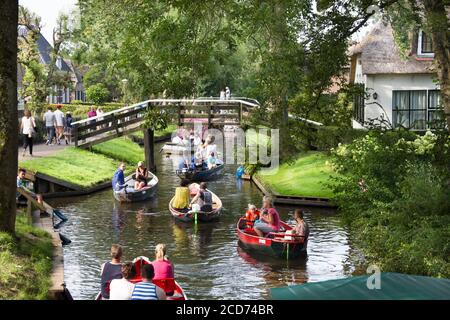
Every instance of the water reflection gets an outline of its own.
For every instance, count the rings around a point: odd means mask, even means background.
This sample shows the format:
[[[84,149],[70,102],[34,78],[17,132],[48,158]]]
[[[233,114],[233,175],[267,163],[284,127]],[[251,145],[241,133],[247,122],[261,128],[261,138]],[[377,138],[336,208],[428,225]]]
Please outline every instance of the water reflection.
[[[218,222],[207,224],[190,225],[174,221],[168,210],[168,203],[180,181],[173,173],[175,160],[161,155],[157,162],[160,183],[156,198],[143,203],[121,204],[114,201],[110,189],[89,196],[64,199],[56,199],[51,203],[61,208],[67,213],[69,220],[61,229],[62,233],[72,240],[72,244],[64,248],[65,264],[65,279],[67,286],[75,299],[92,299],[99,289],[100,264],[109,259],[109,250],[112,243],[121,243],[124,248],[124,260],[130,260],[139,255],[143,255],[153,258],[155,244],[162,242],[167,245],[168,254],[175,266],[175,276],[191,299],[255,299],[268,298],[268,288],[290,284],[341,278],[353,269],[349,258],[350,248],[347,233],[340,225],[338,217],[328,210],[309,208],[305,218],[310,225],[310,237],[307,257],[299,260],[289,261],[250,255],[239,247],[235,229],[238,218],[244,213],[248,203],[261,204],[262,195],[254,185],[247,181],[235,181],[235,167],[228,165],[223,178],[209,183],[209,187],[222,199],[224,206],[223,214]],[[282,219],[289,219],[295,207],[277,207]]]

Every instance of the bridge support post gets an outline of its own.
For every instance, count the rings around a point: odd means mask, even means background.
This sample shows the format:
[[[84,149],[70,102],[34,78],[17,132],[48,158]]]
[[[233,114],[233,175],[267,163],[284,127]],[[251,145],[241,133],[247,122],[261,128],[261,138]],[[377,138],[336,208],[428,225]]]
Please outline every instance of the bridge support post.
[[[152,172],[156,172],[156,168],[154,156],[154,131],[150,129],[144,129],[144,147],[145,159],[148,170]]]

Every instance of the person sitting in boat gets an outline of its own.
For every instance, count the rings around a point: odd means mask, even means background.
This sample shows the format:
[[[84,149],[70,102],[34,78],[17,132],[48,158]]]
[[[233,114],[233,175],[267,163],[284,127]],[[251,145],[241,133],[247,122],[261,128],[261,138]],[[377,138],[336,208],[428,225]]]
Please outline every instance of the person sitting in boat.
[[[280,220],[278,212],[273,207],[273,203],[271,198],[267,196],[263,196],[263,207],[261,210],[259,221],[255,222],[254,229],[258,236],[263,237],[272,232],[278,232],[280,228]]]
[[[301,209],[296,209],[294,213],[294,218],[296,222],[296,224],[293,230],[294,230],[294,234],[302,236],[306,237],[304,239],[305,243],[306,242],[309,236],[309,227],[307,223],[304,219],[303,212]]]
[[[148,185],[149,174],[147,169],[144,165],[144,162],[142,161],[141,160],[138,164],[138,166],[135,173],[135,187],[134,185],[135,190],[139,190],[143,188]]]
[[[184,179],[180,181],[180,186],[175,189],[175,196],[172,205],[175,210],[182,212],[188,212],[189,210],[190,193],[188,188],[189,184],[189,180],[185,179]]]
[[[217,154],[217,147],[215,143],[214,144],[215,138],[215,137],[209,134],[206,140],[205,145],[206,156],[209,157],[212,153]]]
[[[155,259],[152,263],[154,270],[154,279],[157,280],[170,278],[174,278],[174,268],[172,263],[168,259],[166,253],[167,252],[165,244],[158,244],[155,248]],[[167,295],[173,295],[173,292],[168,292]]]
[[[209,156],[207,160],[207,165],[209,170],[210,170],[215,167],[216,167],[216,161],[215,154],[213,151]]]
[[[207,183],[203,181],[200,185],[200,189],[199,190],[190,203],[190,207],[191,206],[196,203],[200,206],[200,211],[205,212],[210,212],[213,210],[212,201],[212,194],[211,192],[207,190]]]
[[[195,155],[194,160],[195,158],[195,167],[198,168],[202,168],[203,166],[204,160],[203,162],[202,156],[200,152],[197,152]]]
[[[124,171],[126,168],[125,162],[121,162],[113,177],[112,182],[112,187],[114,191],[118,192],[122,190],[126,191],[127,193],[127,189],[128,185],[125,182]]]
[[[154,276],[154,268],[152,264],[145,264],[142,266],[141,273],[142,281],[136,284],[135,285],[131,298],[131,300],[166,300],[166,295],[164,291],[159,287],[152,283]]]
[[[252,228],[256,220],[257,221],[259,219],[260,213],[256,206],[252,204],[248,204],[248,209],[245,214],[245,218],[247,227]]]
[[[131,281],[136,275],[136,270],[135,266],[132,262],[129,262],[122,264],[121,269],[122,279],[113,279],[110,284],[109,300],[130,300],[135,286]]]
[[[122,252],[122,247],[116,243],[111,246],[111,256],[112,258],[110,262],[104,263],[101,267],[101,294],[103,299],[110,299],[110,282],[114,279],[118,279],[122,278],[122,266],[121,262]]]

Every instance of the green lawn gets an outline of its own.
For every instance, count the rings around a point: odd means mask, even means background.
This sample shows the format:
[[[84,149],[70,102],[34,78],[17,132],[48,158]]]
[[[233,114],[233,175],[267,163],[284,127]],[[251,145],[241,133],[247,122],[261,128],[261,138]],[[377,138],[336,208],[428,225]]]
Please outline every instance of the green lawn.
[[[126,162],[131,165],[136,166],[139,161],[145,161],[144,149],[137,144],[132,141],[127,137],[121,137],[93,146],[92,148],[94,152],[101,154],[113,159]]]
[[[0,231],[0,300],[25,300],[48,299],[48,293],[51,283],[50,277],[52,268],[52,263],[53,247],[50,235],[44,231],[33,227],[28,224],[25,215],[19,214],[16,220],[16,237]]]
[[[319,152],[310,152],[300,155],[293,165],[284,164],[280,165],[278,172],[273,175],[269,175],[257,174],[258,179],[270,188],[273,192],[283,195],[298,196],[321,197],[328,198],[332,196],[332,191],[325,185],[328,181],[330,176],[333,172],[331,166],[327,163],[328,157],[325,153]]]
[[[73,146],[60,151],[51,157],[41,158],[36,158],[20,162],[19,166],[35,172],[39,172],[85,187],[90,187],[97,184],[111,179],[118,165],[118,161],[107,157],[103,155],[90,152],[85,150],[77,149]]]

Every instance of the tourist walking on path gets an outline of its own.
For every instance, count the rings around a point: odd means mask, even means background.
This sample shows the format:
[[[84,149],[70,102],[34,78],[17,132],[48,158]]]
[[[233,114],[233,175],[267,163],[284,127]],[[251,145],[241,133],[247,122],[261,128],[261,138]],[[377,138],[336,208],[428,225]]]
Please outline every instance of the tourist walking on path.
[[[87,115],[89,117],[87,118],[92,118],[97,116],[97,115],[96,111],[94,107],[90,107],[90,109]],[[94,124],[96,121],[97,120],[93,119],[89,121],[88,124]],[[88,131],[94,130],[94,128],[93,128]]]
[[[96,112],[96,116],[98,117],[97,120],[99,122],[103,120],[104,120],[103,115],[104,114],[103,110],[99,107]],[[100,128],[104,128],[105,127],[104,125],[100,125]]]
[[[73,120],[72,116],[70,112],[67,112],[65,118],[65,122],[64,135],[66,144],[70,144],[71,143],[72,129],[72,124]]]
[[[29,152],[30,156],[33,156],[33,138],[35,134],[36,130],[36,125],[35,120],[31,115],[30,111],[26,110],[24,113],[24,117],[22,117],[20,127],[20,129],[23,135],[23,151],[22,156],[24,157],[25,156],[27,147],[29,148]]]
[[[61,110],[62,106],[61,105],[57,105],[57,108],[55,112],[54,113],[56,128],[56,141],[58,145],[60,145],[61,139],[64,133],[64,123],[65,119],[64,114]]]
[[[231,92],[228,86],[227,88],[226,86],[225,91],[225,96],[226,100],[229,100],[231,97]]]
[[[221,100],[225,100],[225,90],[222,89],[220,92],[220,96],[219,99]]]
[[[109,299],[110,295],[110,282],[114,279],[122,279],[122,266],[121,262],[122,252],[122,247],[116,243],[111,246],[111,261],[104,263],[101,267],[101,293],[103,299]]]
[[[51,106],[49,106],[47,112],[44,114],[43,119],[45,123],[46,127],[47,135],[47,140],[46,145],[51,145],[53,143],[53,139],[55,135],[55,116],[52,110]]]

